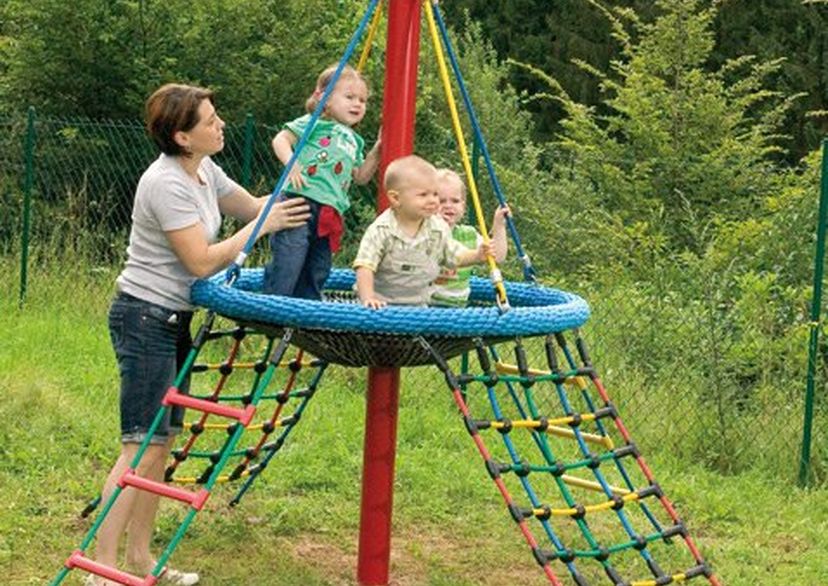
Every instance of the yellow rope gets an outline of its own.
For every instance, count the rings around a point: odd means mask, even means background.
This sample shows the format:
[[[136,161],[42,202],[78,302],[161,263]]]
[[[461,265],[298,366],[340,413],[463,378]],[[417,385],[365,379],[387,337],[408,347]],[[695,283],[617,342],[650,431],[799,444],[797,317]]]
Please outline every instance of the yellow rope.
[[[370,54],[374,37],[382,15],[382,8],[383,0],[380,0],[378,3],[368,31],[363,49],[357,65],[357,71],[362,72]]]
[[[474,208],[479,229],[485,244],[489,245],[490,241],[477,187],[460,121],[444,55],[435,20],[431,0],[424,0],[426,14],[442,83],[451,115],[453,127]],[[493,284],[497,292],[498,304],[502,309],[508,309],[509,304],[501,274],[493,257],[490,253],[487,257],[487,263]]]

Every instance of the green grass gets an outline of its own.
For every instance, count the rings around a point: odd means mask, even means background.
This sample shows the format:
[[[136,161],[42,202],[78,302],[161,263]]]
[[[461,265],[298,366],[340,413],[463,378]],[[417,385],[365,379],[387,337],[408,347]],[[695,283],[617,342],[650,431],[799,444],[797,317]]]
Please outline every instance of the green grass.
[[[42,584],[51,579],[83,537],[90,521],[78,519],[78,512],[98,491],[117,452],[117,375],[104,321],[113,275],[100,271],[86,275],[54,273],[50,279],[32,283],[28,305],[19,312],[15,292],[7,282],[0,303],[0,422],[0,571],[5,585]],[[200,570],[206,586],[223,584],[328,585],[355,584],[364,412],[364,371],[332,367],[294,435],[237,509],[223,506],[234,492],[230,486],[219,487],[172,558],[173,565]],[[546,583],[492,484],[437,372],[427,368],[404,371],[399,421],[392,563],[393,583],[401,585],[542,584]],[[730,476],[719,476],[693,461],[675,459],[670,450],[648,436],[640,446],[661,484],[690,528],[691,534],[726,585],[823,583],[828,553],[822,545],[828,526],[828,499],[825,490],[802,491],[758,468]],[[160,548],[167,544],[184,512],[180,506],[164,503],[155,540]],[[687,564],[686,550],[679,541],[673,547],[653,543],[654,557],[672,570]],[[591,523],[596,533],[617,535],[615,517],[603,514]],[[589,561],[580,563],[593,584],[606,583]],[[483,435],[489,449],[498,449],[499,435]],[[482,408],[484,396],[471,395],[472,409]],[[637,565],[636,556],[622,556],[622,567]],[[508,487],[520,502],[527,501],[513,482]],[[580,543],[570,525],[560,531]],[[531,527],[537,539],[543,538],[538,524]],[[77,584],[80,576],[72,574],[66,584]],[[0,265],[6,275],[14,272],[10,265]],[[575,493],[596,502],[592,493]],[[564,577],[563,567],[556,563],[555,572]],[[669,411],[657,417],[681,417]]]

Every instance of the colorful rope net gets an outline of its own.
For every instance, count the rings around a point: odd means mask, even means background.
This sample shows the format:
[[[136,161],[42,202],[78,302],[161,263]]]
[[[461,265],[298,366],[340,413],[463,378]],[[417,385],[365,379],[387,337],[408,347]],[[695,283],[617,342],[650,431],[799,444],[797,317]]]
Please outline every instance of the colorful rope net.
[[[565,571],[577,586],[608,582],[616,586],[656,586],[703,578],[713,585],[720,584],[691,538],[686,527],[634,443],[588,357],[586,346],[577,329],[573,331],[576,349],[574,355],[564,333],[488,346],[478,339],[473,353],[479,370],[475,373],[467,356],[462,359],[459,372],[438,353],[431,353],[435,363],[442,371],[467,430],[483,460],[487,472],[505,502],[508,511],[550,583],[562,584],[559,574]],[[544,356],[544,368],[530,368],[528,355]],[[658,550],[661,564],[654,558]]]

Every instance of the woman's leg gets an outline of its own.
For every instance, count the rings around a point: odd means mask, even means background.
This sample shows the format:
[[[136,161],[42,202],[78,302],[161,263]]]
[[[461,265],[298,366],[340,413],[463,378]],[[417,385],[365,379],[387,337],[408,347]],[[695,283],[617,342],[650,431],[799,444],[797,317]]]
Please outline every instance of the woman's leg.
[[[145,574],[151,571],[155,565],[155,559],[150,550],[153,533],[155,526],[155,518],[158,510],[160,499],[158,495],[145,491],[139,491],[135,498],[133,510],[127,529],[127,539],[125,553],[127,568],[140,574]],[[165,466],[175,438],[171,438],[166,445],[152,446],[154,453],[147,452],[143,458],[148,461],[145,469],[142,464],[141,476],[159,482],[163,481]]]
[[[136,558],[148,559],[152,563],[149,547],[154,519],[157,508],[157,496],[154,504],[145,497],[149,494],[133,488],[127,488],[121,493],[97,532],[96,561],[111,567],[118,567],[118,554],[121,537],[129,526],[129,542],[127,552],[128,562]],[[139,447],[138,443],[124,443],[119,457],[106,480],[102,494],[102,502],[105,504],[117,486],[118,482],[130,465]],[[139,475],[159,479],[147,475],[159,468],[163,477],[163,467],[169,452],[169,445],[150,445],[144,455],[137,471]],[[103,586],[115,586],[115,583],[102,580],[98,582]],[[138,565],[137,569],[143,572],[143,568]],[[132,534],[137,531],[137,536]]]

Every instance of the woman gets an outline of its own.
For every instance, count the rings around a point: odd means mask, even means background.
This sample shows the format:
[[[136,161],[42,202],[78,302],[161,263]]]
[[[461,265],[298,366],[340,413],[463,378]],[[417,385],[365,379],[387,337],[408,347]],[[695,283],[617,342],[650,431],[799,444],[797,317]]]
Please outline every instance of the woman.
[[[265,198],[256,198],[228,177],[209,157],[222,150],[224,121],[216,113],[211,90],[178,84],[166,84],[151,95],[146,104],[147,129],[162,153],[142,175],[136,191],[126,265],[117,279],[117,294],[109,313],[110,332],[120,371],[121,453],[107,479],[103,492],[104,503],[131,463],[191,345],[189,325],[193,315],[188,292],[194,279],[209,276],[228,266],[242,250],[264,209]],[[119,539],[126,532],[126,570],[141,576],[149,574],[157,563],[149,551],[159,499],[155,494],[128,488],[119,496],[97,533],[97,562],[117,568]],[[183,409],[169,409],[138,466],[137,474],[161,482],[174,437],[183,424]],[[309,217],[308,205],[301,198],[275,203],[263,221],[259,236],[304,225]],[[167,568],[160,582],[188,586],[198,583],[199,574]],[[248,223],[229,238],[216,242],[222,215],[229,215]],[[89,574],[86,578],[86,586],[109,586],[115,584]]]

